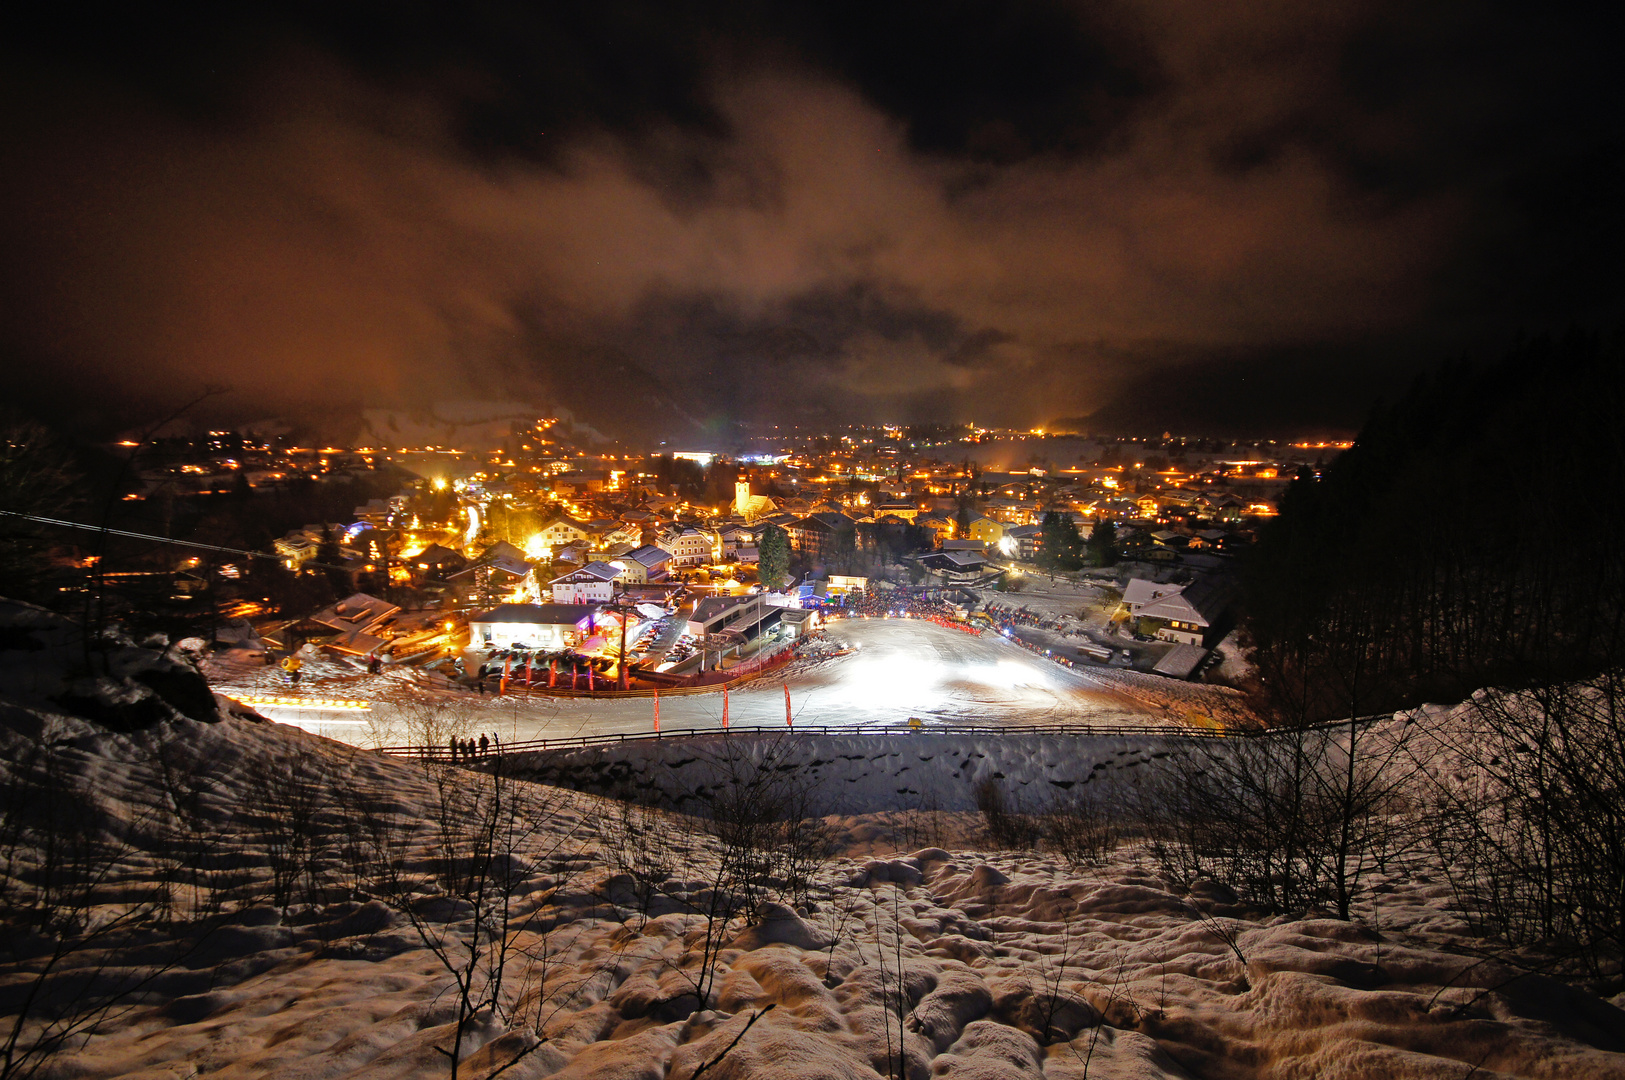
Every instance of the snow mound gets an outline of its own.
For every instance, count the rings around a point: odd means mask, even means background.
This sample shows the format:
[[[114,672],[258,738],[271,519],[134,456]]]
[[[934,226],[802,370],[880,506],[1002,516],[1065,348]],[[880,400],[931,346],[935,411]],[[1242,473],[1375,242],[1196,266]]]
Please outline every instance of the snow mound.
[[[49,1072],[71,1077],[397,1078],[444,1075],[454,1045],[463,1076],[589,1080],[853,1080],[1085,1080],[1089,1077],[1580,1077],[1625,1080],[1619,1009],[1541,978],[1518,979],[1383,924],[1249,913],[1216,881],[1176,888],[1144,849],[1127,844],[1098,869],[1081,871],[1048,854],[941,846],[825,860],[795,896],[771,890],[726,919],[711,917],[721,848],[689,818],[660,813],[643,833],[616,832],[645,820],[602,798],[518,781],[506,793],[528,807],[494,871],[506,877],[500,906],[474,909],[444,848],[481,821],[493,780],[472,773],[382,757],[285,727],[228,718],[205,724],[176,712],[137,730],[114,732],[55,703],[7,709],[9,739],[54,724],[53,773],[90,790],[106,822],[146,820],[179,804],[223,870],[208,913],[197,913],[189,878],[164,877],[177,853],[132,830],[104,916],[158,880],[175,887],[170,914],[112,952],[84,952],[74,962],[133,987],[100,1029],[60,1051]],[[61,988],[38,974],[45,936],[16,933],[0,949],[0,1012],[17,1010],[29,987]],[[300,861],[292,884],[281,877],[289,833],[273,811],[301,790]],[[200,933],[178,961],[144,979],[172,934]],[[1393,879],[1393,895],[1438,908],[1426,885]],[[456,971],[475,971],[475,1007],[461,1011]],[[441,955],[494,957],[503,964],[447,965]]]
[[[181,647],[142,647],[114,629],[92,635],[65,617],[22,602],[0,599],[0,701],[28,711],[18,717],[25,728],[24,715],[64,714],[90,720],[111,731],[134,731],[179,718],[212,723],[221,718],[223,701],[215,696],[198,668],[196,653]],[[253,713],[238,706],[234,714],[252,718]]]

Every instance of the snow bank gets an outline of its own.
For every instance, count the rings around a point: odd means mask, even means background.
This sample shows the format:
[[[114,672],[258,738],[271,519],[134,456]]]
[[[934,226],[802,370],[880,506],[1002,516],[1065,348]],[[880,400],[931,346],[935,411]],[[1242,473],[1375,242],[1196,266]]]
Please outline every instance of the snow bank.
[[[251,718],[257,714],[214,694],[199,670],[197,655],[182,646],[142,647],[114,629],[88,638],[79,625],[57,614],[29,604],[0,598],[0,701],[21,711],[12,714],[21,726],[30,726],[27,716],[70,715],[90,719],[110,730],[132,731],[177,718],[213,723],[225,714]]]
[[[166,717],[135,731],[113,731],[67,711],[44,679],[31,706],[7,693],[6,737],[14,747],[49,727],[45,750],[111,820],[154,809],[169,761],[201,792],[196,821],[207,834],[235,839],[251,884],[268,856],[262,819],[267,774],[317,785],[309,826],[319,874],[338,874],[355,895],[282,905],[231,900],[185,960],[138,988],[101,1031],[66,1048],[49,1067],[56,1077],[151,1079],[202,1075],[287,1080],[444,1076],[458,1021],[452,978],[429,946],[457,940],[510,947],[501,989],[462,1025],[460,1076],[597,1080],[823,1080],[932,1080],[1237,1077],[1580,1077],[1625,1080],[1625,1057],[1615,1045],[1625,1014],[1595,997],[1434,948],[1427,940],[1370,922],[1259,916],[1232,903],[1217,882],[1174,888],[1139,848],[1120,848],[1101,869],[1081,871],[1047,855],[949,846],[834,859],[814,868],[806,897],[765,896],[749,915],[716,926],[704,914],[718,849],[684,818],[659,814],[646,837],[670,856],[658,873],[665,911],[643,905],[625,864],[649,853],[644,843],[612,850],[623,808],[592,796],[524,785],[538,811],[509,853],[508,932],[477,928],[466,905],[427,880],[408,905],[367,898],[365,869],[343,853],[358,833],[344,807],[365,799],[376,827],[431,838],[481,778],[368,753],[275,724]],[[912,737],[797,740],[829,787],[861,806],[904,787],[956,806],[984,776],[1020,790],[1121,784],[1159,761],[1156,740],[987,739],[931,733]],[[701,775],[693,764],[629,755],[567,760],[588,773],[624,767],[634,782]],[[38,958],[17,933],[0,971],[0,1012],[13,1009],[37,972]],[[155,922],[140,948],[90,958],[98,971],[135,971],[178,928]],[[1442,907],[1428,882],[1394,870],[1388,894],[1427,910]],[[127,888],[164,871],[163,859],[135,854],[122,865]],[[854,816],[842,828],[873,843],[895,818]],[[395,848],[409,870],[433,866],[433,843]],[[26,670],[5,638],[7,676]]]
[[[1188,753],[1191,740],[1174,737],[1126,737],[1034,735],[965,735],[946,730],[897,735],[721,735],[616,744],[602,747],[510,754],[503,765],[532,780],[600,793],[659,793],[659,802],[701,812],[735,761],[795,770],[812,783],[816,810],[822,814],[865,814],[903,808],[955,811],[974,810],[977,785],[994,781],[1013,803],[1037,809],[1065,792],[1084,789],[1120,794],[1171,756]]]

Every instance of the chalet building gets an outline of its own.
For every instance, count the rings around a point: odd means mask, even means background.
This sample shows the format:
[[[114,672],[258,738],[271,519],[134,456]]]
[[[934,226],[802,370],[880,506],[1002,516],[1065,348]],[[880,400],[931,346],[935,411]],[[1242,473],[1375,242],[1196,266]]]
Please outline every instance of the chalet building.
[[[756,530],[742,524],[728,523],[717,532],[723,559],[737,558],[739,549],[746,547],[754,547],[757,541]]]
[[[986,556],[978,551],[964,551],[942,550],[922,556],[919,561],[922,566],[939,573],[949,582],[968,580],[977,576],[985,571],[987,564]]]
[[[1041,525],[1025,524],[1008,527],[999,544],[1001,553],[1019,560],[1033,561],[1042,546],[1042,529]]]
[[[296,571],[307,562],[316,557],[320,541],[301,531],[296,530],[274,541],[274,549],[286,569]]]
[[[592,536],[584,524],[573,519],[561,516],[551,519],[542,526],[536,534],[540,543],[555,549],[573,543],[592,540]]]
[[[697,602],[688,622],[687,632],[703,639],[712,638],[726,630],[735,631],[744,638],[756,638],[764,623],[778,611],[767,606],[761,594],[706,597]]]
[[[1148,603],[1165,596],[1178,592],[1184,586],[1158,583],[1139,578],[1132,578],[1125,586],[1122,603],[1128,614],[1134,616]]]
[[[659,547],[670,553],[670,567],[675,568],[701,566],[714,562],[716,551],[715,540],[711,534],[692,527],[681,527],[667,530],[660,538]]]
[[[826,512],[808,515],[785,526],[791,549],[812,560],[834,554],[839,543],[838,538],[843,532],[855,538],[856,523],[844,514]]]
[[[928,516],[914,518],[914,524],[926,530],[930,535],[932,547],[940,547],[945,540],[952,535],[954,527],[951,519],[933,514]]]
[[[631,584],[639,584],[662,581],[668,576],[670,553],[656,545],[645,545],[630,552],[626,555],[610,562],[622,571],[620,579]]]
[[[606,603],[613,599],[613,582],[624,573],[623,569],[604,562],[591,562],[577,570],[554,579],[550,583],[554,604],[573,604]]]
[[[436,542],[415,555],[404,557],[402,561],[407,567],[414,581],[438,580],[442,581],[467,566],[468,560],[463,555]]]
[[[642,545],[643,530],[641,525],[620,521],[593,522],[591,530],[596,539],[596,546],[602,548],[623,544],[629,545],[628,549]]]
[[[472,646],[486,650],[515,647],[543,650],[554,650],[575,647],[590,637],[600,608],[591,604],[556,604],[503,604],[469,617]]]
[[[326,647],[354,655],[365,655],[384,647],[392,636],[390,628],[402,611],[394,603],[363,593],[355,593],[310,617],[309,622],[337,632],[322,643]]]
[[[971,518],[962,536],[956,527],[955,539],[964,539],[975,540],[985,545],[995,544],[1003,535],[1005,528],[1003,524],[984,515],[976,515]]]
[[[515,562],[528,562],[528,556],[524,550],[506,541],[497,541],[483,551],[479,556],[479,560],[490,560],[503,559]]]
[[[1136,606],[1131,609],[1141,634],[1148,633],[1159,639],[1179,644],[1209,647],[1217,641],[1220,622],[1229,605],[1229,591],[1218,578],[1205,577],[1187,586],[1155,586],[1155,590],[1143,589],[1135,592]],[[1125,606],[1129,601],[1129,590],[1125,589]],[[1147,592],[1157,592],[1148,598]]]
[[[532,568],[519,549],[505,542],[499,542],[488,549],[475,560],[460,570],[447,575],[446,581],[495,593],[506,592],[518,587],[531,572]]]

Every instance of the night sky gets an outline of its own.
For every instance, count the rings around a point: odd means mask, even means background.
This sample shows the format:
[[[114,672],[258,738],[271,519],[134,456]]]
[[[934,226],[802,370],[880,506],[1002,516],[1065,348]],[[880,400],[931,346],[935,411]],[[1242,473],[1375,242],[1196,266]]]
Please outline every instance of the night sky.
[[[1498,354],[1520,333],[1616,328],[1623,312],[1621,28],[1576,5],[1478,2],[901,2],[435,4],[335,2],[264,5],[11,4],[0,40],[5,166],[0,172],[0,359],[19,407],[92,430],[156,416],[210,382],[233,388],[205,407],[222,420],[322,416],[459,399],[534,401],[619,433],[726,431],[728,422],[970,421],[1028,427],[1083,416],[1097,429],[1304,433],[1355,427],[1373,400],[1445,358]]]

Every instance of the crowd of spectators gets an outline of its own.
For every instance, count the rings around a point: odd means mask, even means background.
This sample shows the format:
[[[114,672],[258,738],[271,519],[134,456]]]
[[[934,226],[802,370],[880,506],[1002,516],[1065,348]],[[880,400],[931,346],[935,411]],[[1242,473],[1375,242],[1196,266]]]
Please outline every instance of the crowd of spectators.
[[[978,634],[978,629],[965,621],[962,609],[949,603],[940,591],[930,590],[917,592],[900,590],[888,592],[868,592],[848,595],[842,598],[842,603],[832,610],[832,614],[849,618],[915,618],[924,619],[945,627]]]

